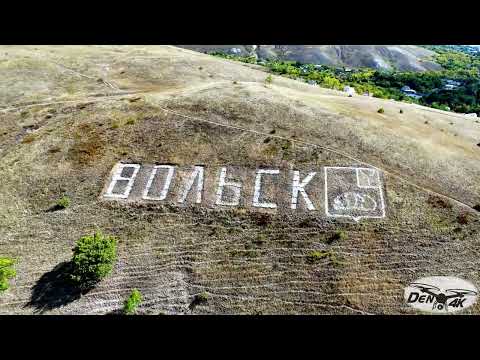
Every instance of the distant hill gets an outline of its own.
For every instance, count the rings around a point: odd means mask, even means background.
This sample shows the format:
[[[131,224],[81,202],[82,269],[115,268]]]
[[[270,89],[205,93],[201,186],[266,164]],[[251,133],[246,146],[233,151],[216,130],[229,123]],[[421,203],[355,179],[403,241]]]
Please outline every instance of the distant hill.
[[[428,49],[423,48],[419,46],[405,45],[397,45],[393,46],[387,45],[180,45],[182,47],[202,52],[220,51],[242,55],[255,55],[261,58],[270,58],[277,57],[283,60],[289,60],[302,62],[345,67],[367,67],[386,70],[395,69],[402,71],[417,71],[436,70],[440,69],[440,65],[432,61],[431,58],[435,53]]]

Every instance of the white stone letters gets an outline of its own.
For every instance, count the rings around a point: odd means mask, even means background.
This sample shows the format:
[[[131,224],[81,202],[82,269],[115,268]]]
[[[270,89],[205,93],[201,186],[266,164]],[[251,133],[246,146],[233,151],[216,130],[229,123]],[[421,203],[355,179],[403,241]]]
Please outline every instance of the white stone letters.
[[[301,193],[304,200],[306,204],[308,210],[315,210],[315,208],[308,196],[305,190],[305,186],[309,183],[316,174],[316,172],[311,172],[305,177],[300,184],[300,171],[293,171],[292,197],[291,205],[291,209],[297,209],[298,194]]]
[[[193,167],[167,164],[157,165],[143,165],[132,163],[118,163],[113,168],[108,185],[104,189],[103,198],[111,200],[125,201],[136,203],[144,201],[180,206],[197,204],[212,209],[223,206],[248,208],[252,210],[262,208],[274,213],[280,213],[289,211],[322,213],[328,217],[352,219],[357,222],[361,219],[382,219],[386,217],[386,206],[381,174],[381,170],[373,167],[341,167],[329,166],[323,167],[322,180],[320,170],[266,169],[257,169],[254,173],[250,167],[224,166],[214,166],[210,167],[197,165]]]
[[[184,189],[181,195],[178,200],[179,203],[183,203],[186,199],[196,179],[198,178],[197,185],[196,199],[195,203],[201,203],[202,199],[203,186],[204,180],[204,168],[201,166],[194,166],[194,170],[190,176],[185,183]]]
[[[274,203],[262,202],[259,201],[261,193],[261,182],[262,176],[263,174],[270,175],[275,175],[279,174],[279,170],[273,170],[261,169],[257,171],[257,174],[255,180],[255,186],[254,191],[253,204],[251,204],[255,207],[270,208],[274,209],[278,206]]]
[[[120,163],[116,165],[114,170],[111,182],[104,196],[112,198],[119,198],[124,199],[128,198],[133,186],[135,178],[141,166],[137,164],[126,164]],[[118,183],[122,183],[127,181],[123,192],[119,193],[113,193],[115,187]],[[133,170],[130,176],[122,176],[124,169],[129,169],[129,168],[133,169]]]
[[[240,183],[226,180],[226,174],[227,170],[226,167],[222,167],[220,171],[220,175],[216,195],[216,204],[226,206],[235,206],[239,205],[241,189],[242,185]],[[224,188],[228,186],[233,193],[231,197],[230,201],[223,200],[223,196]]]
[[[153,169],[149,178],[143,194],[142,198],[146,200],[158,200],[160,201],[165,199],[167,195],[173,176],[176,167],[169,165],[156,165]],[[164,184],[160,193],[160,196],[156,197],[148,195],[154,179],[157,173],[157,169],[166,169],[168,170],[166,178]]]

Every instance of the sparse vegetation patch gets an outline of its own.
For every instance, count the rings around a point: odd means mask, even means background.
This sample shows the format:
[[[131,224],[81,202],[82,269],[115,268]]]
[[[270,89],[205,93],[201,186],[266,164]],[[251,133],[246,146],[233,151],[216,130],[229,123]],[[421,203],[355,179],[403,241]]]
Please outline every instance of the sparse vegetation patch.
[[[307,261],[312,264],[316,263],[323,259],[327,259],[330,260],[330,263],[336,266],[341,264],[336,255],[333,251],[329,250],[330,251],[320,250],[316,250],[311,252],[307,255]]]
[[[58,200],[56,204],[58,208],[62,209],[66,208],[70,205],[71,201],[69,197],[68,196],[64,196]]]

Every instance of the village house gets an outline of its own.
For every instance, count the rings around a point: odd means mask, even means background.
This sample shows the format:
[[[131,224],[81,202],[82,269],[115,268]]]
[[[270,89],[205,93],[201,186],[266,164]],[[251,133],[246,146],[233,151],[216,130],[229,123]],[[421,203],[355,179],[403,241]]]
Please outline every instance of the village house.
[[[419,94],[418,95],[416,91],[412,89],[408,86],[403,86],[401,89],[401,91],[403,94],[412,98],[418,99],[422,97],[423,96]]]
[[[445,84],[443,88],[445,90],[453,90],[457,87],[455,85],[449,84]]]
[[[444,81],[443,79],[443,84],[444,84],[442,89],[445,90],[450,90],[448,91],[454,90],[460,86],[461,84],[461,82],[449,79],[445,79]]]

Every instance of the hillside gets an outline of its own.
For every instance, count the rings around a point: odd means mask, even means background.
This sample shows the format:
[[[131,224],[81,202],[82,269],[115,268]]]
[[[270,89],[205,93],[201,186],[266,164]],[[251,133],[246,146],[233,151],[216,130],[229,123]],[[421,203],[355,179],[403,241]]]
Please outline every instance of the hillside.
[[[430,59],[435,53],[422,47],[409,45],[396,45],[392,46],[384,45],[182,45],[182,47],[202,52],[222,51],[233,54],[232,49],[237,49],[239,55],[244,55],[255,54],[262,59],[276,58],[287,60],[326,65],[352,67],[356,68],[361,67],[368,67],[376,69],[407,71],[414,71],[437,70],[441,67]]]
[[[0,314],[114,314],[134,287],[144,295],[139,314],[411,314],[416,312],[403,301],[403,287],[422,276],[452,275],[480,284],[480,214],[476,209],[480,203],[480,124],[465,117],[416,105],[362,96],[349,97],[344,93],[273,75],[271,83],[265,81],[267,74],[255,65],[242,64],[171,46],[0,46],[0,164],[3,170],[0,191],[0,255],[17,258],[17,275],[6,292],[0,293]],[[117,237],[119,257],[112,274],[89,292],[82,295],[59,280],[77,239],[98,229]],[[330,207],[340,188],[353,185],[335,167],[364,168],[358,176],[379,175],[363,181],[366,191],[385,212],[369,212],[369,217],[327,216],[342,207]],[[166,201],[142,201],[141,194],[154,164],[179,167]],[[118,163],[141,165],[131,196],[125,199],[106,198]],[[220,168],[227,167],[230,183],[241,182],[243,191],[238,206],[214,205]],[[173,195],[181,194],[181,183],[195,165],[205,167],[205,184],[201,203],[191,195],[182,203]],[[311,210],[301,194],[295,211],[291,206],[291,171],[299,171],[303,180],[308,172],[317,172],[307,190],[315,210]],[[276,201],[277,207],[254,207],[256,169],[277,169],[279,182],[272,184],[266,174],[261,202]],[[62,211],[54,208],[55,202],[64,195],[71,197],[71,205]],[[207,302],[195,304],[195,294],[208,293]],[[462,313],[480,313],[479,302]],[[227,201],[236,198],[230,185]]]

